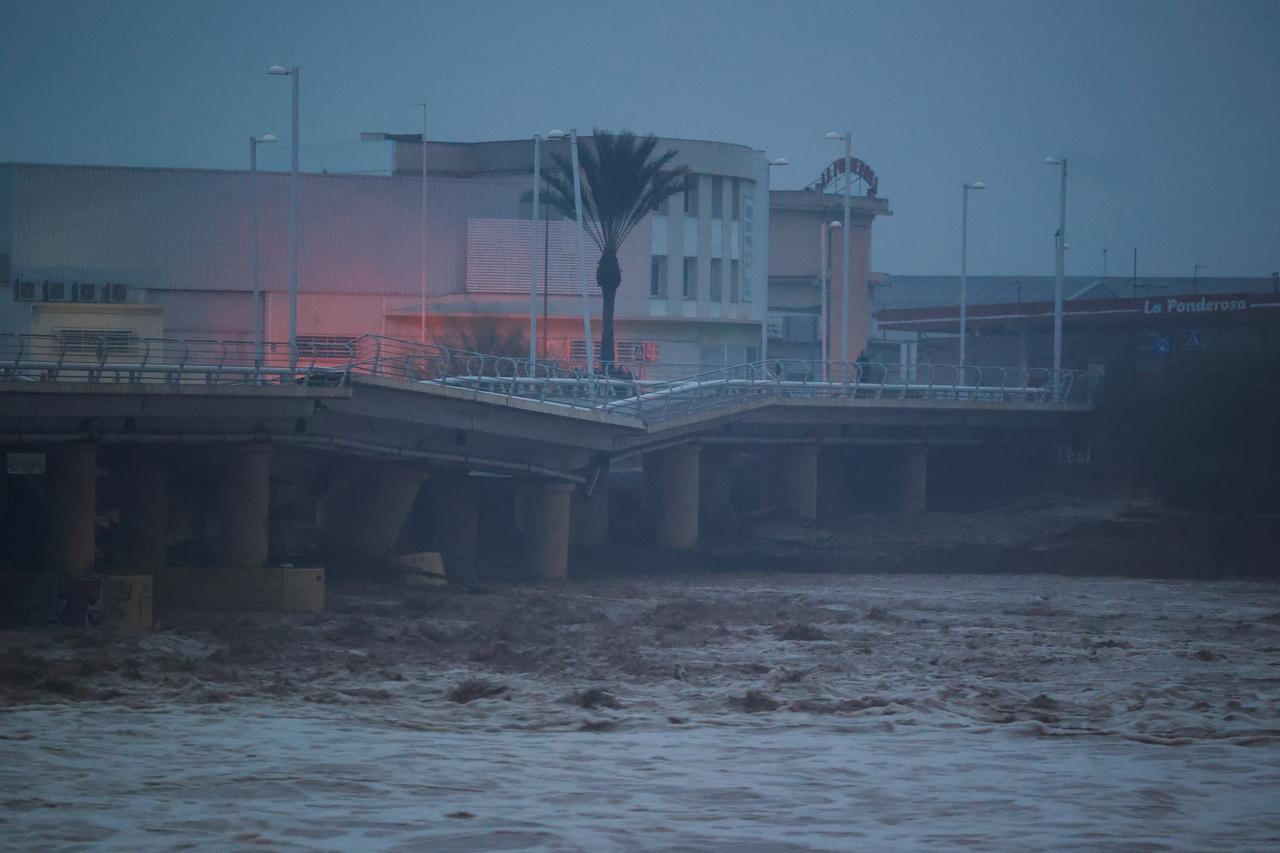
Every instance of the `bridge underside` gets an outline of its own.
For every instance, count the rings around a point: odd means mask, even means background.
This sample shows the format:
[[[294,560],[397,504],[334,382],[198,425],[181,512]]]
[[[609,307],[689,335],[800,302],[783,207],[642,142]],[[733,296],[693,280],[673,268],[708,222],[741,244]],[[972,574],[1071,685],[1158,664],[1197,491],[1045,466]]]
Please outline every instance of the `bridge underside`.
[[[6,453],[6,473],[0,478],[9,545],[0,557],[11,568],[81,574],[106,568],[137,575],[174,563],[244,568],[322,556],[331,564],[384,560],[409,551],[439,550],[451,572],[464,571],[496,550],[543,578],[566,577],[570,544],[608,545],[610,534],[610,468],[643,457],[651,543],[673,548],[694,548],[706,527],[722,529],[742,491],[743,457],[762,477],[762,499],[806,520],[831,514],[857,492],[850,484],[875,478],[880,510],[925,510],[931,457],[958,447],[1046,447],[1081,427],[1088,406],[987,405],[971,400],[841,399],[745,395],[653,420],[607,407],[587,408],[436,384],[362,378],[332,387],[305,385],[174,385],[158,383],[0,383],[0,449]]]

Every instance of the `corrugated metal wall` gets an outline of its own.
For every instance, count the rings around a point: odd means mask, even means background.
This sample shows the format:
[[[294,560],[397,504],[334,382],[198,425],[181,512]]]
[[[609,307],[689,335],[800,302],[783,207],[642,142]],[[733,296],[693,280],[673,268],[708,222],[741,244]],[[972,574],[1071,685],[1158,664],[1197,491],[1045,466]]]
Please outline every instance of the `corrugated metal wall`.
[[[137,287],[179,290],[250,290],[250,215],[249,174],[241,172],[65,166],[15,165],[8,168],[13,184],[12,273],[23,277],[127,283]],[[419,224],[420,181],[415,178],[307,174],[300,177],[300,290],[305,292],[416,295],[419,291]],[[429,210],[428,281],[434,295],[465,291],[465,220],[515,218],[522,184],[431,179],[428,189]],[[260,172],[258,181],[263,287],[267,290],[288,290],[288,174]]]
[[[531,285],[531,269],[530,220],[471,219],[467,223],[467,291],[472,292],[509,293],[528,293]],[[568,221],[538,222],[537,233],[539,260],[539,293],[545,288],[551,293],[572,295],[580,293],[576,222]],[[590,237],[584,235],[586,250],[586,274],[590,292],[596,293],[596,269],[601,253]]]

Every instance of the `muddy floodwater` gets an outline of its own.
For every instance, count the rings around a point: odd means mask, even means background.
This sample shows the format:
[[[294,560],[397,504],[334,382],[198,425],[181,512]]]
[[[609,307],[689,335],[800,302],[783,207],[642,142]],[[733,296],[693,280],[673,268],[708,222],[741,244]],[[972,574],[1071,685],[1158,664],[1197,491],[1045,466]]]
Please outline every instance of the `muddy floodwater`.
[[[154,634],[126,639],[56,632],[4,633],[0,664],[0,830],[4,849],[615,850],[1263,850],[1280,848],[1280,587],[1271,584],[989,576],[772,576],[757,574],[591,581],[555,588],[503,586],[466,593],[371,586],[336,591],[325,614],[169,617]]]

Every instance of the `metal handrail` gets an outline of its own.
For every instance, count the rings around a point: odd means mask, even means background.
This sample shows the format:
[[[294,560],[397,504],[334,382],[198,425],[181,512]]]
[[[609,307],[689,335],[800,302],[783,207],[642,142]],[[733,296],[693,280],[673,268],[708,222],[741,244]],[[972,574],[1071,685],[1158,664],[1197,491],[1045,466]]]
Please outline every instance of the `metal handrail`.
[[[521,398],[633,416],[647,423],[740,403],[744,397],[934,400],[1054,405],[1096,403],[1102,381],[1091,371],[969,365],[852,363],[781,359],[689,371],[687,375],[663,380],[586,375],[578,365],[480,353],[374,335],[361,336],[343,345],[343,355],[327,360],[316,347],[306,359],[291,365],[287,344],[230,339],[139,338],[122,345],[104,335],[69,342],[55,335],[0,334],[0,359],[6,378],[36,381],[121,381],[222,384],[346,383],[353,374],[467,390],[477,397]]]

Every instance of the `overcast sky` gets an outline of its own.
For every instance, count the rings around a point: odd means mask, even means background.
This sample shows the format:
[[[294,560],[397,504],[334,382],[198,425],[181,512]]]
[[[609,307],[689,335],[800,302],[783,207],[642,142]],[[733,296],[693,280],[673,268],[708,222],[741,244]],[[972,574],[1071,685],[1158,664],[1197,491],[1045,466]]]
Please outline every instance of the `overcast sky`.
[[[875,226],[873,268],[902,275],[958,271],[961,185],[967,179],[989,183],[970,203],[970,272],[977,274],[1052,274],[1058,172],[1039,162],[1046,154],[1069,157],[1068,274],[1098,274],[1104,247],[1110,247],[1110,273],[1128,275],[1135,246],[1141,275],[1189,275],[1198,261],[1209,275],[1265,275],[1280,268],[1280,0],[988,2],[678,0],[499,2],[177,2],[0,0],[0,160],[244,168],[248,134],[274,132],[288,143],[289,80],[263,74],[271,63],[302,66],[302,168],[353,171],[386,169],[387,147],[358,142],[361,130],[415,131],[421,115],[409,103],[429,102],[432,137],[458,141],[523,137],[555,127],[602,127],[747,144],[790,159],[791,167],[774,171],[774,186],[800,188],[841,152],[824,132],[852,130],[855,153],[874,168],[896,215]],[[288,168],[288,144],[260,149],[266,168]]]

